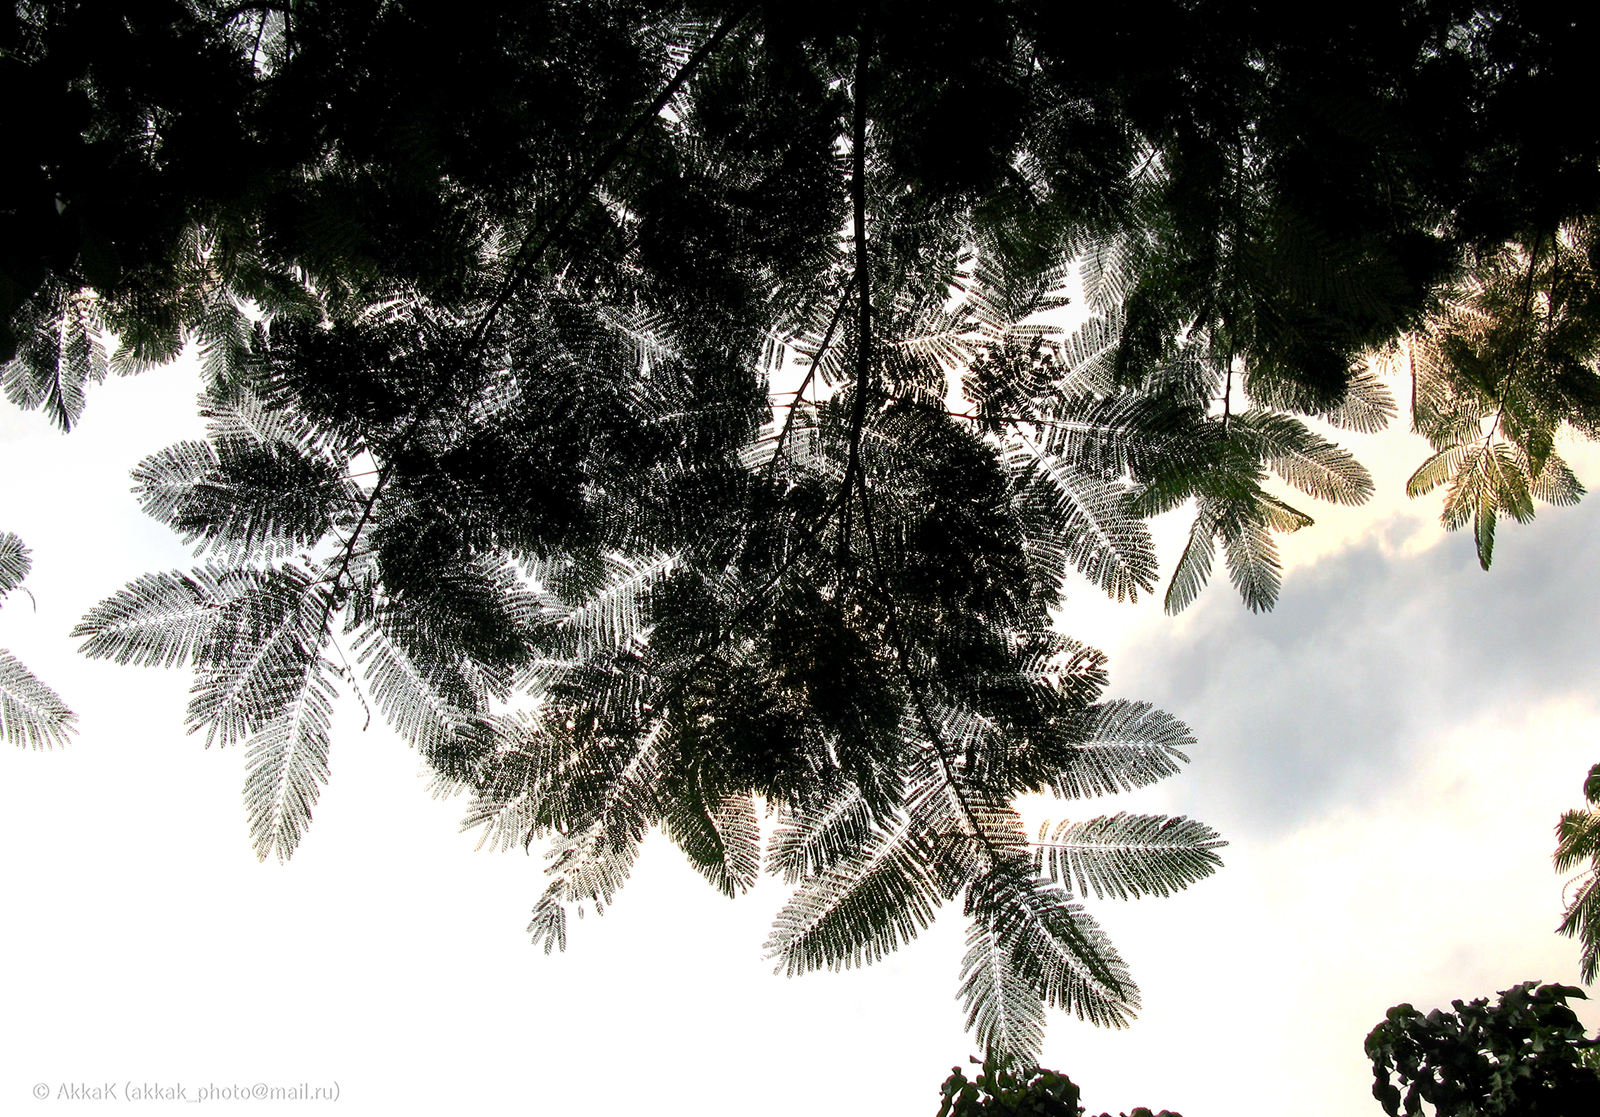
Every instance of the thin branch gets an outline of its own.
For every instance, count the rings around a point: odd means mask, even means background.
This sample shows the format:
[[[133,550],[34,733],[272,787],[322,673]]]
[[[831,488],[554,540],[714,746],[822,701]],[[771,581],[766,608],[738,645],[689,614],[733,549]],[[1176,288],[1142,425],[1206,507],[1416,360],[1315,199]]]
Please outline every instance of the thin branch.
[[[843,511],[839,549],[841,561],[848,550],[852,512],[847,498],[860,467],[860,443],[866,415],[866,388],[870,372],[871,338],[871,274],[866,221],[866,82],[871,43],[865,16],[858,37],[858,49],[853,87],[852,168],[850,188],[854,218],[854,242],[857,285],[859,289],[857,345],[857,365],[852,409],[849,451],[842,486]]]
[[[842,319],[850,298],[849,288],[855,280],[852,276],[833,316],[819,348],[812,358],[806,374],[796,392],[794,402],[790,407],[797,408],[801,401],[831,343],[835,332]],[[769,481],[781,454],[783,446],[791,430],[795,412],[791,409],[779,434],[772,458],[769,462],[765,472]]]

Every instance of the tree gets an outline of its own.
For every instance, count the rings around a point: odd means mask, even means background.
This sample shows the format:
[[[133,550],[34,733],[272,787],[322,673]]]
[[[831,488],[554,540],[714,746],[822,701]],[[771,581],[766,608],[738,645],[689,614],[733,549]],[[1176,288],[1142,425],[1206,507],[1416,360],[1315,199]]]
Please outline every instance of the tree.
[[[490,4],[471,28],[431,3],[182,5],[154,0],[115,11],[48,3],[16,10],[5,27],[5,79],[43,108],[14,146],[6,197],[7,394],[71,426],[90,380],[199,347],[210,437],[156,453],[135,472],[143,507],[194,543],[206,566],[142,577],[92,611],[76,631],[89,655],[197,671],[188,728],[248,749],[247,807],[258,854],[290,856],[328,776],[330,704],[339,685],[367,694],[497,846],[551,841],[551,881],[529,929],[547,949],[565,942],[567,909],[609,905],[647,830],[662,827],[718,889],[741,892],[761,867],[761,810],[773,814],[767,864],[797,888],[767,946],[789,973],[875,961],[959,898],[972,925],[960,992],[984,1048],[1034,1061],[1046,1003],[1102,1024],[1124,1023],[1138,1003],[1127,969],[1075,896],[1166,894],[1212,872],[1220,839],[1195,821],[1123,814],[1055,825],[1028,842],[1013,800],[1038,790],[1073,799],[1146,785],[1176,772],[1190,737],[1180,722],[1139,702],[1101,700],[1105,659],[1053,628],[1069,568],[1120,600],[1157,589],[1146,517],[1190,504],[1196,518],[1165,599],[1174,612],[1195,600],[1221,555],[1247,606],[1269,609],[1280,585],[1273,535],[1311,522],[1265,487],[1271,473],[1317,499],[1359,503],[1372,489],[1362,467],[1303,420],[1377,430],[1397,408],[1360,359],[1425,320],[1466,251],[1593,213],[1597,141],[1585,122],[1551,136],[1514,109],[1578,80],[1571,30],[1536,7],[1429,4],[1287,21],[1241,4],[1188,2],[1089,14],[1025,4]],[[1075,277],[1090,315],[1071,335],[1051,321]]]
[[[1365,1051],[1374,1064],[1374,1094],[1390,1117],[1413,1117],[1423,1113],[1422,1103],[1433,1106],[1436,1117],[1472,1117],[1505,1114],[1533,1117],[1593,1112],[1600,1103],[1600,1076],[1584,1064],[1600,1040],[1589,1040],[1567,1000],[1586,996],[1578,988],[1529,982],[1501,992],[1499,1001],[1490,1009],[1487,998],[1453,1002],[1454,1014],[1435,1010],[1424,1016],[1407,1003],[1392,1008],[1366,1040]]]
[[[1558,846],[1553,858],[1557,872],[1568,872],[1587,859],[1589,865],[1568,887],[1576,886],[1557,932],[1570,937],[1577,936],[1581,945],[1581,978],[1586,983],[1593,983],[1600,972],[1600,812],[1593,807],[1600,804],[1600,764],[1589,769],[1583,788],[1585,798],[1592,808],[1564,812],[1556,827]]]

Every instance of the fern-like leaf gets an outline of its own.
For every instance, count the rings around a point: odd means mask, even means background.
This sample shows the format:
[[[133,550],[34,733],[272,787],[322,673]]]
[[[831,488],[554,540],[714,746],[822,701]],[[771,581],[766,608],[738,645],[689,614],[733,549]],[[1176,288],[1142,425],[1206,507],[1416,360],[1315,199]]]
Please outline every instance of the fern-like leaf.
[[[1179,764],[1189,761],[1182,749],[1194,746],[1194,738],[1184,723],[1145,702],[1135,702],[1119,699],[1092,706],[1085,713],[1085,729],[1082,742],[1074,750],[1072,761],[1054,779],[1054,790],[1064,797],[1083,798],[1116,793],[1146,786],[1180,772]]]
[[[1139,1007],[1139,995],[1123,961],[1095,920],[1059,886],[1032,875],[1030,864],[1000,861],[968,887],[967,914],[993,935],[998,947],[1006,951],[1016,974],[1047,1005],[1073,1014],[1098,1026],[1125,1027]]]
[[[329,633],[315,630],[312,618],[327,615],[326,590],[313,591],[308,575],[296,568],[274,571],[262,586],[242,601],[243,608],[228,641],[214,665],[204,665],[192,689],[186,719],[190,733],[206,728],[208,746],[214,742],[224,746],[243,741],[289,714],[305,689],[308,665],[315,662]]]
[[[56,693],[6,650],[0,648],[0,737],[19,745],[47,748],[68,743],[75,716]]]
[[[1213,503],[1202,499],[1199,503],[1186,545],[1174,570],[1164,601],[1164,609],[1167,614],[1174,615],[1186,609],[1199,595],[1209,580],[1215,556],[1218,510]]]
[[[255,630],[262,620],[262,602],[281,597],[274,574],[251,569],[223,570],[208,567],[186,574],[176,571],[144,575],[94,607],[73,630],[70,636],[86,640],[80,651],[90,658],[108,658],[118,663],[167,667],[218,663],[229,654],[230,632],[237,626],[242,633]]]
[[[1040,1056],[1045,1026],[1043,997],[1019,974],[1007,943],[999,933],[983,921],[974,921],[969,924],[959,995],[965,1005],[968,1030],[973,1031],[980,1047],[987,1053],[1007,1056],[1023,1065],[1036,1065]]]
[[[274,853],[280,862],[290,859],[311,819],[312,808],[329,777],[328,755],[332,687],[323,673],[326,663],[313,654],[301,662],[292,697],[281,714],[266,722],[250,741],[247,753],[247,777],[244,793],[254,848],[261,861]]]
[[[680,801],[667,811],[664,820],[668,835],[712,885],[731,898],[747,890],[754,884],[760,868],[760,830],[753,801],[747,796],[726,796],[710,805],[697,798],[693,801]]]
[[[25,579],[31,568],[31,558],[29,550],[24,544],[20,537],[13,533],[8,532],[0,535],[0,597],[14,589]]]
[[[1035,870],[1079,894],[1122,899],[1150,895],[1165,896],[1209,875],[1222,865],[1215,850],[1226,844],[1207,825],[1182,817],[1120,813],[1079,822],[1062,821],[1052,828],[1048,822],[1041,824],[1035,849]]]
[[[853,856],[804,881],[776,917],[766,947],[769,958],[780,958],[779,971],[793,975],[819,969],[843,969],[871,964],[911,940],[931,922],[938,906],[950,897],[932,867],[936,858],[926,835],[908,824],[893,831],[875,830]]]
[[[1022,506],[1024,531],[1031,549],[1043,550],[1046,570],[1058,565],[1055,554],[1074,565],[1083,575],[1116,600],[1137,600],[1138,593],[1152,591],[1157,571],[1153,545],[1146,525],[1134,512],[1129,489],[1121,483],[1102,480],[1040,449],[1030,438],[1023,437],[1014,453],[1013,469],[1020,473],[1018,503]]]
[[[422,669],[377,623],[366,627],[356,641],[357,662],[363,665],[368,688],[386,721],[424,755],[439,750],[471,724],[477,704],[458,673]]]

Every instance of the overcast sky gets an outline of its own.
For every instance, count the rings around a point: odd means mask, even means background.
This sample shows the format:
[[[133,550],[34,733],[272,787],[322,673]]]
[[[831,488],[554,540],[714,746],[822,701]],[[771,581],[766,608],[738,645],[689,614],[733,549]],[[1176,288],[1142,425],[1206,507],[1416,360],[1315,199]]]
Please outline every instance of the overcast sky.
[[[0,1111],[47,1113],[65,1105],[61,1085],[183,1084],[191,1104],[205,1085],[339,1087],[333,1113],[852,1114],[933,1117],[941,1079],[973,1050],[955,998],[964,927],[956,911],[883,965],[842,974],[776,977],[760,948],[783,889],[770,884],[735,902],[716,895],[665,842],[651,845],[614,909],[572,926],[566,955],[544,956],[523,931],[542,884],[539,856],[480,853],[458,827],[462,802],[430,800],[416,754],[347,701],[336,724],[331,782],[292,864],[258,864],[249,846],[241,797],[244,751],[208,749],[181,731],[188,673],[119,667],[77,658],[66,633],[90,606],[145,571],[193,565],[175,537],[137,511],[126,473],[142,456],[199,431],[193,374],[180,366],[96,388],[81,428],[68,437],[0,402],[0,524],[32,547],[35,572],[0,612],[0,639],[80,713],[80,733],[65,750],[0,750],[0,953]],[[1194,1117],[1377,1117],[1361,1040],[1389,1006],[1407,1000],[1425,1010],[1534,979],[1577,982],[1577,946],[1555,935],[1563,883],[1551,870],[1552,826],[1600,755],[1596,677],[1600,504],[1542,510],[1535,525],[1502,527],[1494,572],[1478,571],[1470,537],[1440,532],[1435,498],[1408,503],[1401,489],[1421,443],[1393,434],[1347,441],[1376,470],[1381,495],[1356,514],[1302,503],[1320,522],[1286,543],[1289,570],[1276,612],[1252,616],[1220,577],[1185,616],[1166,618],[1157,601],[1115,606],[1077,588],[1064,627],[1111,653],[1112,695],[1151,700],[1190,724],[1200,741],[1186,773],[1140,795],[1093,803],[1029,803],[1032,819],[1139,809],[1189,814],[1223,831],[1225,869],[1177,898],[1093,904],[1142,986],[1145,1011],[1130,1029],[1112,1033],[1052,1014],[1044,1060],[1081,1084],[1090,1115],[1145,1105]],[[215,1102],[233,1113],[308,1113],[319,1102]],[[1574,456],[1581,479],[1600,482],[1600,455]],[[139,1112],[191,1112],[159,1101]]]

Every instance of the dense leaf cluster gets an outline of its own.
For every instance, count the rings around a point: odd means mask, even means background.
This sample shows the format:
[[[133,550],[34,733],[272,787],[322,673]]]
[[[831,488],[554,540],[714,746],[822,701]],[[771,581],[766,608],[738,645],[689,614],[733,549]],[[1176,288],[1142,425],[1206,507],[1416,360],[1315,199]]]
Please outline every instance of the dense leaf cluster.
[[[937,1117],[981,1117],[988,1114],[1038,1115],[1042,1117],[1082,1117],[1085,1111],[1079,1104],[1080,1090],[1066,1075],[1039,1067],[1027,1068],[991,1056],[982,1061],[980,1070],[970,1082],[960,1067],[954,1067],[941,1088],[941,1104]],[[1128,1117],[1182,1117],[1165,1109],[1156,1114],[1146,1107],[1136,1107]]]
[[[1208,581],[1220,549],[1230,579],[1252,610],[1271,607],[1280,588],[1274,535],[1311,523],[1274,491],[1274,478],[1313,498],[1358,503],[1373,489],[1352,457],[1310,423],[1370,432],[1398,411],[1363,355],[1426,322],[1468,251],[1491,252],[1530,229],[1563,229],[1567,275],[1595,206],[1597,134],[1585,118],[1556,133],[1527,123],[1529,105],[1576,89],[1575,34],[1538,5],[1428,3],[1268,14],[1256,5],[1182,0],[1088,12],[1016,1],[768,4],[593,0],[584,3],[21,4],[0,20],[4,79],[41,114],[9,144],[1,199],[5,391],[66,427],[81,413],[86,382],[198,347],[209,436],[153,454],[135,470],[144,509],[194,545],[203,566],[144,576],[96,607],[77,628],[87,655],[195,671],[189,729],[249,751],[246,803],[260,856],[288,857],[306,828],[329,767],[331,701],[353,688],[429,761],[442,789],[472,797],[467,820],[489,845],[549,844],[550,880],[529,929],[546,948],[565,943],[569,910],[606,907],[626,878],[645,834],[667,832],[709,881],[730,896],[766,867],[795,887],[767,947],[788,973],[870,963],[957,902],[971,923],[960,991],[981,1045],[1036,1059],[1046,1005],[1116,1026],[1139,1003],[1124,964],[1076,897],[1166,895],[1219,864],[1217,835],[1190,820],[1128,815],[1064,822],[1028,841],[1014,801],[1036,791],[1071,799],[1128,790],[1174,774],[1192,740],[1171,716],[1130,700],[1103,700],[1104,657],[1057,632],[1064,580],[1075,571],[1114,599],[1157,589],[1146,519],[1187,506],[1195,516],[1165,600],[1188,606]],[[1535,414],[1548,377],[1507,374],[1537,400],[1505,409],[1532,478],[1557,471]],[[1553,241],[1535,232],[1528,258],[1557,271]],[[1058,325],[1070,292],[1086,311],[1072,333]]]
[[[1588,1037],[1567,1000],[1586,996],[1578,988],[1530,981],[1501,992],[1493,1008],[1486,998],[1452,1002],[1455,1013],[1434,1010],[1425,1016],[1406,1003],[1393,1008],[1367,1038],[1365,1048],[1375,1070],[1373,1093],[1390,1117],[1419,1117],[1428,1103],[1437,1117],[1562,1117],[1595,1111],[1600,1105],[1600,1075],[1585,1065],[1584,1053],[1600,1043]]]

